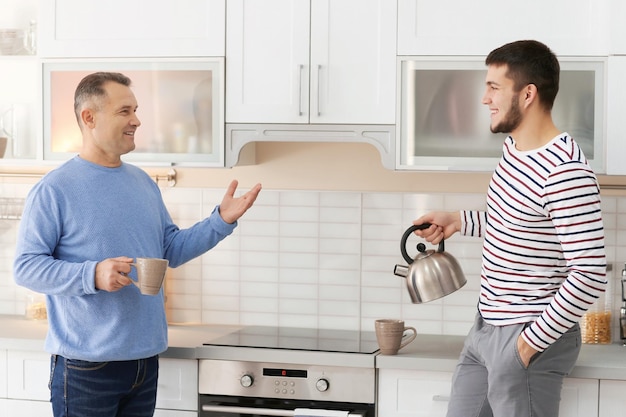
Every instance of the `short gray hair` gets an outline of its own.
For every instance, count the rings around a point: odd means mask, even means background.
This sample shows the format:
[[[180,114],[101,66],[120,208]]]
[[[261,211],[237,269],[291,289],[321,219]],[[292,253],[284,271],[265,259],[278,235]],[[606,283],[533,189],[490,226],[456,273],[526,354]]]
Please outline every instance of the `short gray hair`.
[[[83,105],[88,101],[95,98],[102,98],[106,97],[106,92],[103,87],[105,83],[111,81],[126,86],[130,86],[131,82],[130,78],[120,73],[114,72],[98,72],[87,75],[83,78],[78,85],[75,91],[74,100],[74,108],[76,119],[81,127],[81,119],[80,112]]]

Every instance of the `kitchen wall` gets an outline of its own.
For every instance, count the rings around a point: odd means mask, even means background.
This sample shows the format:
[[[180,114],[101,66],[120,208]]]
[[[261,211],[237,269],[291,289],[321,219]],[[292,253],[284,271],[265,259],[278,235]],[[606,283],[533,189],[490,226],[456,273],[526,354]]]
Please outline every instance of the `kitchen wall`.
[[[411,304],[402,279],[392,274],[395,263],[404,263],[399,248],[401,235],[415,217],[430,210],[452,210],[484,207],[484,193],[472,189],[484,189],[483,177],[475,177],[471,186],[458,190],[468,175],[444,176],[422,173],[420,177],[411,176],[415,187],[422,190],[395,190],[394,180],[374,191],[354,184],[345,184],[350,191],[336,189],[336,183],[325,186],[319,179],[296,189],[298,177],[335,175],[339,184],[348,179],[359,181],[349,169],[373,155],[354,155],[355,148],[327,148],[339,152],[334,157],[346,161],[347,173],[331,165],[316,163],[316,167],[306,168],[307,153],[282,154],[280,161],[266,161],[261,153],[258,165],[227,170],[212,170],[208,175],[221,179],[220,186],[189,186],[182,181],[174,188],[162,187],[164,198],[173,218],[183,228],[206,216],[221,199],[228,179],[240,177],[243,191],[259,179],[265,186],[255,205],[241,220],[235,232],[211,251],[181,267],[169,271],[167,281],[167,309],[170,322],[195,322],[229,324],[250,324],[373,330],[373,319],[384,317],[402,318],[424,334],[465,334],[472,322],[479,288],[480,240],[456,235],[446,242],[446,249],[458,259],[466,272],[468,283],[464,288],[444,299],[421,305]],[[619,281],[626,256],[626,213],[626,197],[618,195],[602,195],[608,259],[612,264],[610,296],[613,300],[613,312],[619,310]],[[11,266],[18,220],[0,220],[0,314],[23,314],[26,291],[12,283]],[[0,197],[24,197],[34,181],[5,178],[0,180]],[[182,171],[202,183],[197,170]],[[402,177],[404,173],[390,172],[391,180]],[[614,338],[618,336],[617,323],[614,316]],[[349,155],[341,151],[353,152],[352,162],[348,160]],[[300,169],[284,170],[299,163]],[[370,165],[370,171],[377,172],[379,167]],[[316,147],[307,155],[315,154]]]

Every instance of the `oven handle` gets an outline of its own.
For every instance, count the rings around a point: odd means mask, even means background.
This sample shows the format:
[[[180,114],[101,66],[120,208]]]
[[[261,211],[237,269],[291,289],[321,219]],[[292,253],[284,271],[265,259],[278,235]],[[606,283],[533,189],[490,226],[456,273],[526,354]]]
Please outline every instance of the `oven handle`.
[[[231,414],[248,414],[270,416],[292,417],[296,414],[294,410],[269,409],[263,408],[231,406],[207,405],[202,405],[202,411],[211,412],[219,412]],[[347,414],[350,417],[365,417],[365,415],[360,412]]]

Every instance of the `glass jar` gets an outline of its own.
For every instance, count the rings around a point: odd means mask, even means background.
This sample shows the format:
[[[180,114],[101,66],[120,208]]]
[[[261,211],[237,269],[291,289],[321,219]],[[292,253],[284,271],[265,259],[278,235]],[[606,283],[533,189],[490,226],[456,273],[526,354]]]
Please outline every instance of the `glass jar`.
[[[612,298],[611,281],[609,277],[605,291],[596,301],[583,316],[580,323],[582,342],[589,344],[608,344],[612,343],[611,322]]]
[[[42,294],[30,291],[29,291],[26,296],[25,318],[32,320],[47,320],[47,310],[45,300],[45,296]]]

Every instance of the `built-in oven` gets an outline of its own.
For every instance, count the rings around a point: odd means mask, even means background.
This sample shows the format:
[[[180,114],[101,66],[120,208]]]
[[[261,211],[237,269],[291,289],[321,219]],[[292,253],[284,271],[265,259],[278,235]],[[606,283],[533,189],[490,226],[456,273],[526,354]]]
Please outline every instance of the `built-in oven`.
[[[378,350],[373,332],[360,332],[332,330],[261,327],[248,327],[213,341],[203,347],[205,354],[199,362],[199,417],[325,416],[342,417],[375,417],[376,380],[374,357]]]

